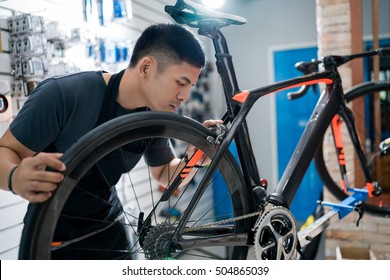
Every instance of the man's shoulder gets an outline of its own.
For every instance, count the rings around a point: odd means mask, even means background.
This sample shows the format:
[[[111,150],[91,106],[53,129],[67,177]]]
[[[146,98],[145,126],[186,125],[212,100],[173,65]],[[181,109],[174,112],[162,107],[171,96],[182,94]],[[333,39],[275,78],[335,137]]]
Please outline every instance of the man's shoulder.
[[[58,76],[54,76],[42,82],[42,86],[46,86],[45,85],[51,88],[56,87],[60,94],[65,94],[68,96],[73,93],[77,95],[81,92],[87,93],[92,92],[97,93],[105,90],[106,85],[101,71],[84,71],[82,72],[72,73]]]
[[[95,81],[99,81],[104,80],[102,76],[102,72],[100,71],[80,71],[82,72],[69,73],[61,75],[57,75],[50,78],[47,80],[54,80],[58,82],[69,82],[69,80],[76,81],[86,81],[86,79],[90,79]]]

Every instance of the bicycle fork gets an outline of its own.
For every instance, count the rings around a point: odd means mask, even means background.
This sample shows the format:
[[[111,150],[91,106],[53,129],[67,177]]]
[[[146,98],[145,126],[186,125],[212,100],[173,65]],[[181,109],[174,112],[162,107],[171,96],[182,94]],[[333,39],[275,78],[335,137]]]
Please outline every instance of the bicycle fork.
[[[359,215],[358,219],[356,223],[358,227],[359,222],[363,215],[363,202],[367,200],[368,197],[381,194],[381,188],[378,182],[373,182],[369,169],[365,160],[365,156],[361,147],[357,131],[354,125],[354,118],[350,109],[343,105],[337,114],[333,117],[331,125],[341,177],[342,183],[341,181],[345,193],[350,192],[352,194],[339,203],[323,202],[320,203],[324,206],[332,207],[333,208],[302,231],[298,232],[298,239],[302,247],[310,243],[312,239],[318,235],[331,224],[342,219],[353,211],[357,211]],[[349,186],[347,178],[347,172],[344,145],[341,128],[341,123],[345,120],[348,132],[357,155],[362,169],[363,170],[366,188],[362,189],[353,188]]]
[[[352,189],[351,188],[348,183],[347,176],[345,153],[344,145],[341,128],[342,119],[346,120],[346,124],[348,132],[355,150],[358,157],[359,163],[362,169],[364,177],[366,187],[368,191],[368,197],[379,196],[382,192],[382,190],[379,182],[373,182],[369,169],[367,165],[366,158],[361,146],[358,134],[356,128],[354,124],[355,122],[352,111],[344,105],[339,112],[339,114],[335,115],[333,119],[331,124],[334,143],[336,150],[341,177],[341,183],[344,189],[345,194]]]

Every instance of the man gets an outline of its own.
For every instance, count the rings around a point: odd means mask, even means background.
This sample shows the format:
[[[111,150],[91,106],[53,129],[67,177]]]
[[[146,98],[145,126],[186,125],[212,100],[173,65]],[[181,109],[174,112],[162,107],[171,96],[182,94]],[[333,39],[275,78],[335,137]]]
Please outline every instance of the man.
[[[67,168],[60,159],[61,155],[81,137],[97,126],[109,120],[122,115],[144,110],[175,112],[182,103],[188,100],[191,86],[195,84],[201,71],[205,64],[205,56],[200,41],[188,30],[175,24],[156,24],[147,28],[137,41],[128,68],[114,75],[99,71],[84,72],[48,79],[39,84],[9,128],[0,140],[0,184],[2,189],[9,190],[33,203],[43,202],[50,198],[57,185],[63,178],[62,172]],[[75,221],[64,218],[60,220],[55,233],[55,241],[68,242],[69,246],[53,251],[52,257],[61,259],[88,259],[131,258],[117,253],[109,253],[129,242],[126,231],[118,222],[105,229],[103,225],[92,221],[99,219],[111,222],[117,221],[122,209],[114,187],[109,189],[103,184],[100,172],[107,172],[96,169],[84,183],[86,189],[96,191],[97,196],[106,201],[110,201],[115,206],[108,206],[83,197],[82,192],[73,192],[63,211],[69,216],[77,212],[90,220]],[[157,142],[153,153],[146,154],[146,161],[150,165],[153,177],[162,184],[168,182],[167,167],[177,165],[179,161],[175,156],[167,140],[162,140]],[[99,254],[86,250],[75,251],[67,249],[73,246],[79,248],[87,247],[92,244],[99,244],[108,252]],[[215,125],[221,121],[208,120],[203,123],[208,127]],[[120,174],[112,175],[113,185]],[[91,230],[100,232],[90,236]],[[109,169],[109,164],[104,165],[104,159],[101,164]],[[106,240],[111,237],[110,245]]]

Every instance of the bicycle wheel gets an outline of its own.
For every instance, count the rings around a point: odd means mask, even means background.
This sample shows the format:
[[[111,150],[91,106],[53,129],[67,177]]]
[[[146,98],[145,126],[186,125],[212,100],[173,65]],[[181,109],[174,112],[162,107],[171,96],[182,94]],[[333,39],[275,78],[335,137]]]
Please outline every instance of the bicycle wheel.
[[[379,182],[382,188],[382,194],[378,197],[369,197],[364,206],[365,210],[369,213],[381,216],[388,216],[390,212],[390,157],[381,155],[379,148],[374,143],[375,134],[369,132],[373,130],[374,126],[371,115],[363,112],[354,112],[355,122],[359,122],[365,124],[363,128],[364,134],[357,127],[359,135],[365,135],[365,139],[360,139],[363,146],[363,151],[366,151],[366,161],[370,171],[373,181]],[[315,159],[316,166],[320,176],[328,189],[337,199],[342,200],[348,197],[343,188],[338,163],[338,157],[334,145],[334,141],[331,133],[327,133],[324,138],[322,143],[316,154]],[[347,176],[348,179],[346,183],[351,187],[359,188],[364,185],[363,172],[359,163],[354,156],[355,154],[351,142],[345,123],[341,119],[342,139],[344,144],[344,148]],[[380,81],[378,82],[370,82],[354,87],[345,93],[345,97],[348,105],[353,101],[360,97],[364,97],[366,103],[369,103],[375,93],[379,93],[382,97],[390,95],[390,81]],[[382,106],[382,130],[390,128],[390,117],[389,107]],[[368,112],[372,112],[371,107]]]
[[[243,240],[241,244],[224,242],[230,236],[247,235],[248,229],[247,220],[231,221],[225,224],[210,226],[210,222],[248,214],[254,202],[248,196],[238,165],[230,152],[226,152],[219,163],[213,177],[203,190],[197,187],[208,166],[200,169],[191,182],[175,191],[166,201],[162,201],[161,187],[152,180],[149,168],[141,161],[129,172],[123,174],[119,182],[127,199],[122,205],[131,240],[131,248],[121,252],[133,259],[145,259],[181,258],[200,259],[209,258],[246,259],[247,249]],[[142,139],[169,138],[174,141],[176,153],[185,153],[188,144],[195,146],[212,159],[218,149],[206,139],[214,133],[202,125],[188,118],[170,113],[142,112],[121,117],[104,124],[89,133],[69,149],[62,158],[67,166],[64,179],[50,199],[46,203],[34,205],[29,218],[25,220],[19,255],[20,259],[50,259],[53,248],[52,241],[58,219],[62,216],[61,211],[72,191],[78,189],[80,181],[97,162],[114,151],[122,151],[126,145]],[[171,237],[182,217],[187,211],[191,211],[191,216],[180,239],[187,242],[180,245],[173,242]],[[201,197],[192,210],[188,208],[190,200],[197,196]],[[224,193],[213,200],[213,194],[216,189],[216,180],[218,180],[219,192]],[[218,213],[217,207],[232,210]],[[74,217],[82,221],[84,217]],[[144,170],[147,174],[139,176]],[[90,248],[90,250],[97,250],[100,248]],[[151,217],[147,222],[145,217]]]

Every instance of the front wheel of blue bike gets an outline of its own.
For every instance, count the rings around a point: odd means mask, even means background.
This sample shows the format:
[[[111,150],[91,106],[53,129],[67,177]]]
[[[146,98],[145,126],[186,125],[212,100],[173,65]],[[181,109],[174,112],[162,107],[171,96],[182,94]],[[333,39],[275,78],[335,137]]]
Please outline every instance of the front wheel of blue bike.
[[[134,162],[127,162],[128,154],[132,151],[146,145],[146,150],[154,146],[156,139],[169,138],[178,157],[183,159],[189,146],[200,150],[212,160],[219,147],[209,140],[215,137],[214,133],[199,123],[185,117],[170,113],[142,112],[117,118],[100,126],[81,139],[66,152],[62,159],[67,166],[64,179],[50,199],[45,203],[31,205],[25,220],[19,255],[20,259],[45,259],[75,257],[79,259],[212,259],[246,259],[247,251],[248,221],[244,219],[237,220],[233,218],[250,213],[253,209],[253,201],[249,197],[236,161],[230,152],[226,152],[222,157],[211,179],[200,189],[199,184],[208,167],[199,168],[191,181],[170,192],[166,192],[172,185],[162,186],[152,179],[151,170],[141,159],[134,168]],[[102,199],[85,183],[90,179],[96,179],[96,174],[106,186],[107,191],[117,191],[122,201],[122,218],[117,221],[126,226],[130,242],[123,248],[118,247],[111,251],[106,249],[106,245],[115,242],[116,232],[98,242],[84,242],[85,237],[99,235],[102,228],[111,227],[112,222],[95,220],[86,215],[81,215],[74,209],[67,207],[69,201],[82,196],[84,201],[97,200],[103,205],[109,205],[110,201]],[[94,224],[97,232],[84,233],[80,236],[74,236],[69,240],[55,240],[56,230],[64,222],[74,225]],[[115,186],[111,175],[105,171],[125,170],[119,178],[115,178]],[[179,235],[175,235],[179,224],[184,225]],[[115,152],[117,156],[115,161],[109,159]],[[168,174],[176,174],[177,170],[168,170]],[[188,171],[184,170],[181,175]]]
[[[366,159],[363,163],[367,166],[373,181],[379,183],[382,189],[382,194],[378,196],[369,197],[364,205],[364,209],[369,213],[381,216],[390,216],[390,157],[387,153],[383,153],[375,142],[375,138],[383,140],[387,137],[383,132],[390,131],[390,108],[389,104],[390,88],[390,81],[381,81],[377,82],[370,82],[363,84],[345,92],[345,97],[348,106],[352,106],[352,102],[362,97],[366,110],[354,111],[355,122]],[[356,188],[361,188],[365,187],[365,182],[361,163],[357,160],[357,156],[354,149],[344,120],[340,118],[337,122],[341,129],[340,135],[345,147],[339,157],[334,144],[335,140],[331,133],[327,133],[316,154],[315,159],[316,166],[320,176],[328,189],[337,199],[342,200],[348,196],[348,193],[344,191],[344,186]],[[372,106],[374,105],[373,99],[376,94],[380,96],[381,110],[381,115],[380,120],[382,128],[380,132],[375,131],[374,121],[378,121],[373,114]],[[341,159],[345,163],[346,173],[345,179],[340,176],[339,163]]]

